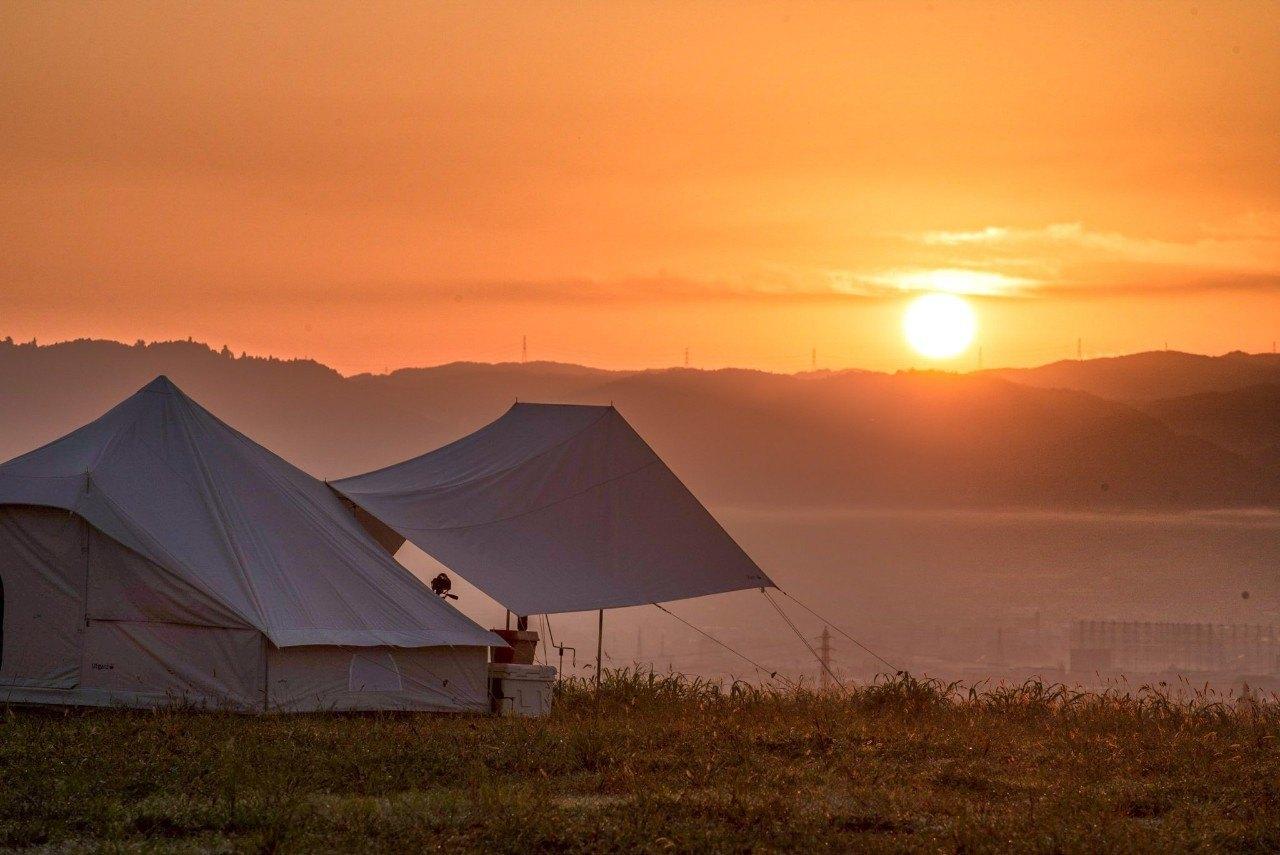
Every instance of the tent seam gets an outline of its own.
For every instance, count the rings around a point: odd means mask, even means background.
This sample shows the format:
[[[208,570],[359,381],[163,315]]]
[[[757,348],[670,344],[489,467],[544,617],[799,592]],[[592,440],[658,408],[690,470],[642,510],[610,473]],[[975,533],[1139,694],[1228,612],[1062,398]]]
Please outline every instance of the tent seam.
[[[197,464],[203,479],[206,494],[214,509],[219,532],[230,551],[235,563],[245,582],[261,623],[265,623],[265,612],[256,587],[253,582],[247,565],[236,542],[230,533],[225,512],[216,490],[212,490],[213,483],[207,462],[198,443],[196,443],[186,419],[179,416],[179,421],[188,445]],[[260,627],[260,631],[270,635],[267,629]]]

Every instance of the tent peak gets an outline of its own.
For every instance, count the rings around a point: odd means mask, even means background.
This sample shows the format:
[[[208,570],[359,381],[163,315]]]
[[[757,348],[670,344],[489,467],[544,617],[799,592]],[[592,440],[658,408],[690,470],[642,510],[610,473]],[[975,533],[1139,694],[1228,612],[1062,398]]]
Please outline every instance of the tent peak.
[[[184,395],[181,389],[165,374],[159,374],[139,391],[166,394],[175,394]]]
[[[540,402],[522,401],[517,399],[512,408],[536,408],[540,409],[557,408],[587,410],[603,410],[614,409],[612,402],[608,404],[587,404]]]

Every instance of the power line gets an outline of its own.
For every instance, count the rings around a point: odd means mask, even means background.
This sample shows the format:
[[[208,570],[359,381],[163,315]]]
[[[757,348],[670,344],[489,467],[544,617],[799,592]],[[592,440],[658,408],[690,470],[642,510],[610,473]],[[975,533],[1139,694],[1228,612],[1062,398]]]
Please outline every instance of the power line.
[[[840,688],[844,690],[844,685],[831,669],[828,661],[817,653],[807,639],[780,607],[768,594],[767,589],[762,588],[761,592],[787,625],[795,634],[818,662],[827,676],[833,679]]]
[[[898,668],[874,651],[850,635],[836,624],[824,617],[782,588],[777,588],[778,591],[815,617],[827,624],[833,626],[838,632],[867,653],[895,672],[900,672],[903,670]]]
[[[751,659],[742,653],[666,608],[655,601],[652,605],[731,653],[750,664],[759,671],[768,674],[770,678],[775,680],[780,679],[793,688],[795,683],[784,675],[780,675],[778,671],[770,669]]]

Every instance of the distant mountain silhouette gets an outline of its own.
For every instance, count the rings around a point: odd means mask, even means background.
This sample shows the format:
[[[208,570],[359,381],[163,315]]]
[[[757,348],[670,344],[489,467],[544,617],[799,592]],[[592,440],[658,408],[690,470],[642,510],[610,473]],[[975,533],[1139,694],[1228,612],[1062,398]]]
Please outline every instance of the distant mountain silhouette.
[[[1153,351],[1122,356],[1084,360],[1067,360],[1033,368],[991,370],[987,374],[1030,386],[1079,390],[1116,401],[1141,402],[1219,391],[1228,391],[1261,384],[1280,383],[1280,355],[1233,352],[1217,357],[1171,351]]]
[[[1280,474],[1280,384],[1264,384],[1226,391],[1218,391],[1161,400],[1146,405],[1144,409],[1181,433],[1208,439]]]
[[[1035,389],[988,377],[922,373],[887,375],[857,372],[809,379],[749,372],[668,371],[618,378],[592,391],[596,399],[610,398],[701,493],[724,502],[976,507],[1020,506],[1104,509],[1135,506],[1198,506],[1274,504],[1280,491],[1277,481],[1249,462],[1202,439],[1179,435],[1146,413],[1079,392]]]
[[[58,436],[72,427],[88,422],[162,372],[212,411],[321,478],[383,459],[389,449],[409,454],[419,445],[415,435],[432,425],[432,415],[378,391],[348,381],[332,369],[311,361],[233,356],[193,342],[165,342],[131,346],[114,342],[82,340],[45,346],[0,344],[0,458],[5,459]]]
[[[1092,509],[1280,506],[1280,480],[1267,464],[1267,420],[1231,416],[1248,402],[1232,395],[1195,402],[1123,403],[1169,397],[1163,390],[1197,389],[1218,378],[1227,392],[1240,387],[1239,377],[1272,369],[1280,375],[1280,360],[1233,354],[1215,359],[1177,354],[1151,354],[1017,371],[973,374],[836,372],[784,375],[748,370],[609,371],[559,363],[497,364],[460,363],[346,378],[317,362],[234,356],[191,341],[130,345],[104,341],[79,341],[45,346],[0,344],[0,458],[8,459],[88,421],[162,372],[225,420],[319,477],[337,477],[388,464],[449,441],[499,416],[514,400],[614,403],[699,494],[711,503],[784,508],[840,505],[975,508],[1009,507]],[[1064,387],[1073,383],[1103,388],[1122,401]],[[1155,385],[1157,395],[1134,394]]]

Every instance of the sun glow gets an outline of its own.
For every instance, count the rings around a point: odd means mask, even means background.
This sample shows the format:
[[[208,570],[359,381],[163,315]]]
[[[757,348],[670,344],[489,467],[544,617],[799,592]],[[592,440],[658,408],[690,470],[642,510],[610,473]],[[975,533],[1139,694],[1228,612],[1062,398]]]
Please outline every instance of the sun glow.
[[[934,293],[924,295],[913,300],[908,307],[903,318],[904,331],[908,342],[914,350],[923,356],[933,359],[944,359],[954,357],[966,350],[972,342],[976,329],[976,318],[968,302],[954,294]]]
[[[947,293],[961,295],[995,296],[1012,295],[1024,292],[1042,283],[1036,280],[992,271],[948,268],[896,271],[875,281],[881,281],[885,284],[906,291],[921,291]],[[927,244],[935,239],[927,235],[924,240]]]

